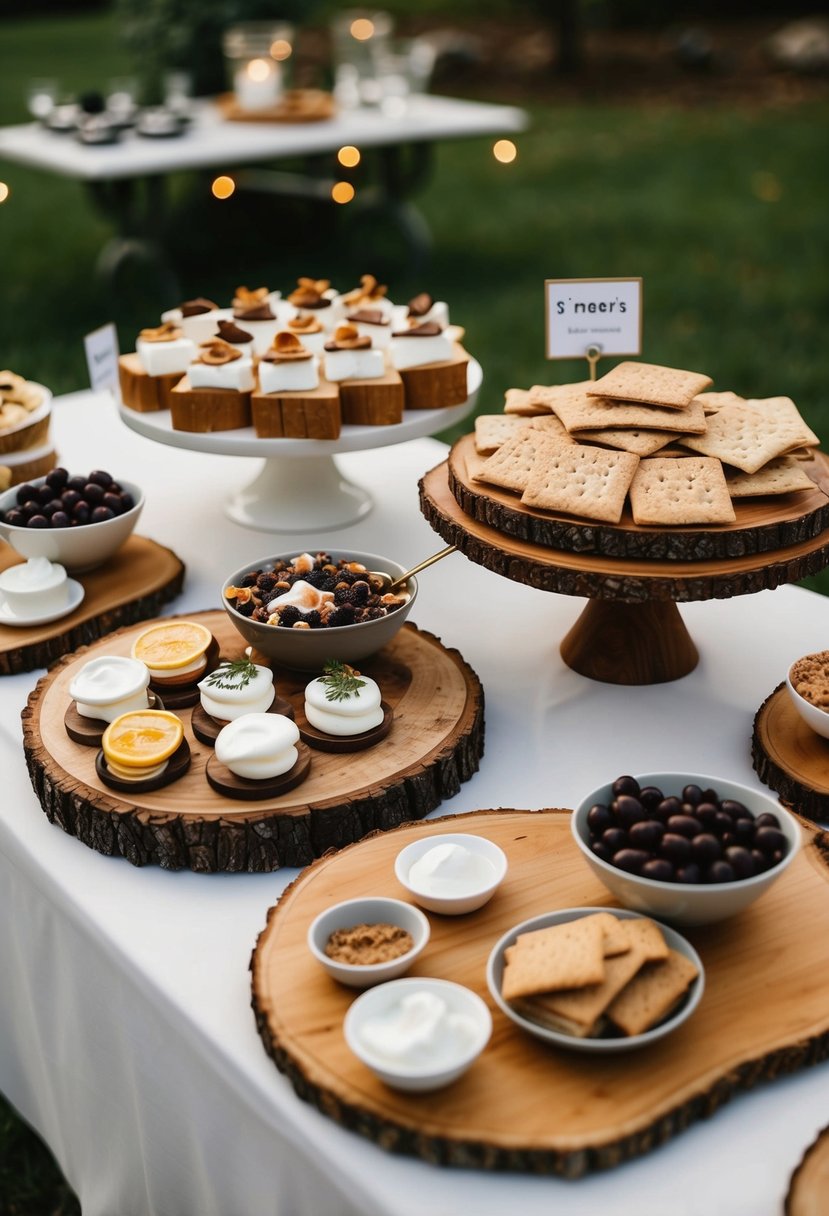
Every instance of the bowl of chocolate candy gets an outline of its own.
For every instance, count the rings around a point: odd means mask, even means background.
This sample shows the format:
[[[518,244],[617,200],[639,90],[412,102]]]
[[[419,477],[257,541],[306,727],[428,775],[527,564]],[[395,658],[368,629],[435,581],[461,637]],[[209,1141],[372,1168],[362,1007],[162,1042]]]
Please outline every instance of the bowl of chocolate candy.
[[[625,775],[592,791],[572,814],[571,827],[574,839],[592,871],[624,906],[685,927],[720,921],[743,910],[768,890],[793,861],[801,842],[798,821],[771,796],[723,778],[682,773],[649,773],[637,777]]]
[[[791,700],[797,712],[808,727],[822,737],[829,739],[829,650],[805,655],[792,664],[787,674],[786,685]]]
[[[0,537],[25,558],[44,557],[73,573],[88,571],[102,564],[117,551],[132,533],[144,503],[143,493],[135,483],[114,479],[108,472],[98,469],[85,474],[75,474],[59,466],[42,477],[12,488],[0,495]]]
[[[417,594],[417,580],[411,576],[403,586],[390,593],[374,572],[386,573],[394,579],[406,573],[406,568],[386,557],[351,550],[346,552],[287,553],[260,559],[234,572],[222,585],[221,601],[231,621],[246,642],[262,654],[293,670],[321,671],[328,660],[338,660],[349,664],[367,658],[392,640],[407,619]]]

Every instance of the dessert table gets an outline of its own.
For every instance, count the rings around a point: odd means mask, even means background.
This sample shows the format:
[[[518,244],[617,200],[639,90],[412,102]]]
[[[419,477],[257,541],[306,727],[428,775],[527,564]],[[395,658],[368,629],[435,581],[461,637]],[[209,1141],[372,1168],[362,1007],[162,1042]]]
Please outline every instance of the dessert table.
[[[297,871],[261,875],[170,872],[101,856],[48,823],[28,782],[18,718],[39,673],[0,678],[0,753],[4,783],[0,832],[0,1089],[50,1145],[89,1216],[419,1216],[421,1212],[586,1216],[602,1211],[640,1216],[779,1216],[791,1173],[828,1116],[829,1063],[756,1087],[649,1154],[616,1169],[575,1180],[437,1167],[388,1153],[345,1131],[300,1099],[263,1051],[250,1006],[249,958],[269,908]],[[797,656],[827,646],[829,600],[793,586],[680,608],[700,647],[695,671],[674,683],[633,687],[594,683],[566,667],[556,648],[584,603],[498,577],[455,553],[422,575],[412,619],[459,651],[483,681],[486,697],[486,748],[479,771],[435,815],[501,807],[574,807],[586,791],[621,773],[687,769],[759,786],[750,761],[753,715]],[[55,402],[53,427],[61,462],[72,468],[102,467],[142,484],[148,497],[137,531],[171,547],[187,565],[185,589],[169,611],[190,612],[218,606],[220,583],[229,570],[267,555],[273,539],[228,521],[222,506],[228,490],[244,475],[245,458],[163,448],[124,427],[108,394],[76,393]],[[391,448],[343,454],[343,466],[371,488],[377,505],[369,516],[336,534],[336,546],[380,553],[411,565],[441,545],[417,508],[417,478],[445,458],[445,446],[424,437]],[[323,546],[330,537],[298,534],[295,550]]]
[[[112,216],[118,232],[100,254],[99,271],[112,278],[123,260],[141,254],[167,258],[158,243],[165,176],[185,171],[216,170],[225,172],[266,162],[327,157],[346,145],[375,150],[382,161],[378,183],[368,197],[395,219],[417,254],[428,240],[425,222],[408,201],[427,173],[430,148],[443,141],[515,134],[527,127],[530,118],[521,108],[431,95],[417,95],[401,113],[390,114],[374,107],[343,110],[324,121],[293,123],[227,121],[218,105],[206,100],[194,104],[193,121],[183,135],[170,139],[146,138],[129,131],[116,145],[86,147],[67,134],[56,134],[33,122],[0,128],[0,158],[78,180],[86,184],[97,205]],[[250,169],[236,181],[254,188],[329,196],[330,183],[304,175]]]

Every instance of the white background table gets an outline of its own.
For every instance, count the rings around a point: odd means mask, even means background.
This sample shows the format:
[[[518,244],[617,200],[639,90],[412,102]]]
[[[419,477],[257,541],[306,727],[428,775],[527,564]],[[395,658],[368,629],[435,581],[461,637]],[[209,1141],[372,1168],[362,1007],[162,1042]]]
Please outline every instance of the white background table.
[[[298,1098],[263,1051],[250,1007],[248,960],[268,909],[295,871],[253,876],[170,873],[100,856],[47,822],[27,781],[18,717],[38,672],[0,680],[0,746],[4,791],[0,816],[0,1088],[48,1141],[90,1216],[416,1216],[457,1213],[580,1216],[779,1216],[790,1173],[829,1113],[829,1065],[817,1066],[744,1095],[654,1153],[607,1173],[578,1181],[442,1169],[388,1154],[336,1126]],[[584,604],[503,580],[455,554],[422,575],[413,620],[459,650],[483,679],[487,706],[486,752],[479,772],[439,813],[457,813],[487,807],[574,806],[584,791],[622,772],[691,769],[759,785],[749,760],[752,716],[798,654],[827,647],[829,601],[795,588],[681,607],[702,656],[696,671],[675,684],[632,689],[591,683],[563,665],[557,645]],[[226,494],[251,473],[246,460],[163,448],[123,428],[108,397],[77,393],[56,402],[55,433],[61,460],[75,472],[101,466],[144,485],[148,500],[138,530],[174,548],[188,566],[185,591],[171,612],[217,607],[220,581],[228,570],[267,554],[272,540],[231,523],[222,512]],[[361,523],[336,534],[336,546],[385,553],[412,564],[441,545],[417,510],[416,480],[446,452],[435,440],[421,439],[396,447],[342,456],[345,469],[373,486],[379,506]],[[327,538],[313,534],[296,540],[297,551],[325,543]]]

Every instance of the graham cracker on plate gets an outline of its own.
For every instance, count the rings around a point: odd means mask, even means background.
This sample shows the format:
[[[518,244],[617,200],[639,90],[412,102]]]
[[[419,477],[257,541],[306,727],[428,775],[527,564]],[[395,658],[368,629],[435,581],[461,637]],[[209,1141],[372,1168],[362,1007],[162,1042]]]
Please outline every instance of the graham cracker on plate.
[[[803,438],[792,447],[806,446],[815,447],[819,445],[819,438],[815,433],[806,423],[796,405],[791,398],[783,396],[778,396],[762,399],[748,399],[747,403],[773,416],[780,421],[787,419],[791,421],[794,427],[801,429]]]
[[[635,942],[625,953],[606,958],[604,979],[600,982],[576,989],[560,990],[524,997],[514,1002],[518,1011],[545,1026],[580,1037],[594,1036],[599,1033],[601,1018],[608,1006],[637,973],[646,961],[646,950]]]
[[[660,1022],[674,1009],[698,974],[695,964],[683,954],[671,949],[664,961],[646,963],[606,1008],[606,1015],[623,1033],[630,1036],[642,1033]]]
[[[570,432],[605,429],[639,429],[664,431],[700,434],[706,431],[706,420],[703,408],[696,399],[681,410],[675,408],[623,402],[589,395],[583,390],[568,397],[555,400],[551,408]]]
[[[534,402],[529,391],[518,388],[511,388],[506,390],[505,397],[504,413],[508,415],[517,415],[525,417],[530,417],[551,412],[548,407],[541,403]]]
[[[588,916],[520,935],[515,944],[504,951],[505,964],[502,983],[502,995],[508,1001],[561,987],[575,988],[601,982],[605,974],[604,945],[604,932],[601,922]]]
[[[521,492],[525,488],[536,465],[545,466],[550,456],[557,451],[556,442],[541,432],[524,426],[492,455],[488,457],[476,475],[476,480],[482,480],[500,487]]]
[[[624,361],[593,383],[588,391],[593,396],[645,403],[676,408],[685,408],[697,394],[705,390],[713,381],[705,374],[640,362]]]
[[[646,429],[602,429],[593,431],[573,431],[573,438],[579,442],[594,443],[630,452],[641,457],[652,455],[679,437],[679,432],[644,430]]]
[[[653,457],[641,461],[630,486],[630,500],[634,522],[638,525],[670,525],[731,523],[736,519],[720,461],[710,458]]]
[[[786,455],[774,459],[753,474],[737,471],[726,474],[727,488],[732,499],[770,495],[779,495],[802,490],[810,490],[815,488],[815,484],[802,467],[799,459],[793,455]]]
[[[682,444],[707,456],[714,457],[747,473],[754,473],[771,460],[811,441],[807,436],[815,435],[805,424],[793,404],[794,414],[787,406],[768,408],[768,402],[745,400],[724,405],[718,412],[708,416],[705,434],[683,434]]]
[[[475,447],[477,452],[486,455],[491,455],[508,439],[512,437],[521,426],[528,425],[529,419],[516,415],[501,414],[479,415],[474,421]]]
[[[525,505],[546,510],[560,511],[590,519],[613,523],[619,523],[629,487],[639,464],[639,458],[631,453],[576,444],[569,446],[552,447],[532,470],[521,500]]]

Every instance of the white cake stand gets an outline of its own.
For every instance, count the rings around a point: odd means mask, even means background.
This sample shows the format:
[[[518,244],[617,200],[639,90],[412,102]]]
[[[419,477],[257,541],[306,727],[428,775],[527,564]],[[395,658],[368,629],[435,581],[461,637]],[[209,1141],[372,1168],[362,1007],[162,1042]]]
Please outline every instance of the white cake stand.
[[[236,523],[258,530],[289,533],[345,527],[367,516],[374,502],[368,490],[346,479],[333,457],[337,454],[391,445],[432,434],[458,423],[473,410],[482,381],[482,366],[472,358],[468,365],[468,400],[456,406],[430,410],[404,410],[402,423],[382,426],[344,425],[337,440],[259,438],[252,427],[209,433],[177,431],[172,428],[170,411],[139,413],[119,404],[119,416],[130,429],[156,442],[183,449],[221,455],[265,457],[254,480],[234,494],[225,505],[226,514]]]

